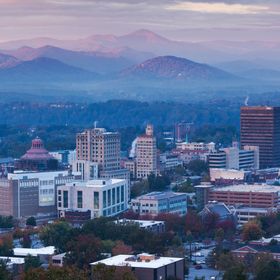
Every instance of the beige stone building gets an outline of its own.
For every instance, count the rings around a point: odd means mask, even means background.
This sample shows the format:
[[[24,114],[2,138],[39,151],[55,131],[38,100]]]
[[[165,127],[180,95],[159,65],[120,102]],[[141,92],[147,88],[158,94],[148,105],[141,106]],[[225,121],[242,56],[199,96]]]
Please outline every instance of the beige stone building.
[[[157,174],[158,170],[157,169],[157,154],[156,139],[153,134],[153,126],[151,125],[147,125],[145,134],[140,136],[137,138],[136,149],[136,168],[137,178],[146,178],[151,174]]]

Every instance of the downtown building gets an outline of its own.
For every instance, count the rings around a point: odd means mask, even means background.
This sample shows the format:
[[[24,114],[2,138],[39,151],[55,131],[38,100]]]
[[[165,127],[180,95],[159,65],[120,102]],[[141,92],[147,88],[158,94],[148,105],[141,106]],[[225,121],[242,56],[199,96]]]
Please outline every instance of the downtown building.
[[[209,166],[210,170],[213,169],[225,169],[246,170],[252,169],[256,170],[259,169],[259,146],[245,146],[240,150],[236,142],[232,147],[221,149],[218,151],[209,154],[208,159]]]
[[[127,180],[123,179],[97,179],[99,180],[81,181],[76,181],[57,187],[57,208],[59,213],[59,217],[63,217],[70,222],[78,223],[82,220],[86,220],[91,218],[95,218],[103,216],[108,217],[117,215],[128,209],[129,189]]]
[[[243,147],[248,145],[251,146],[258,146],[259,148],[260,168],[280,167],[280,107],[256,106],[252,107],[241,107],[241,146]]]
[[[136,147],[136,174],[138,179],[146,179],[149,175],[153,174],[157,175],[158,173],[158,165],[157,154],[156,139],[154,135],[153,134],[153,126],[151,125],[147,125],[145,134],[140,136],[137,138]]]
[[[75,176],[64,170],[54,170],[57,165],[55,160],[44,147],[41,139],[37,138],[32,141],[32,147],[20,159],[16,164],[17,166],[22,168],[22,170],[16,170],[12,173],[8,173],[6,177],[0,179],[0,215],[7,216],[12,216],[18,219],[33,216],[38,220],[48,220],[57,217],[56,198],[56,190],[58,186],[72,181],[79,178],[79,176]]]
[[[128,170],[121,168],[120,151],[120,134],[116,132],[108,132],[103,128],[96,128],[92,129],[88,129],[81,133],[78,133],[76,137],[76,161],[73,162],[72,167],[73,172],[81,172],[83,180],[90,180],[100,178],[109,179],[113,178],[130,180],[130,174]]]

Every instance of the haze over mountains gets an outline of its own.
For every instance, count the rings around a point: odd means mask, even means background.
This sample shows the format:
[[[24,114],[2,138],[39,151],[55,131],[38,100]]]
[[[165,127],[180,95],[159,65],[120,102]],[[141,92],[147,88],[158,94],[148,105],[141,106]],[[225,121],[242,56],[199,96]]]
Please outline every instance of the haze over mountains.
[[[153,94],[157,95],[161,91],[166,98],[171,98],[170,94],[184,98],[184,91],[193,92],[217,91],[222,90],[226,91],[233,88],[254,91],[256,88],[274,90],[280,83],[280,42],[231,42],[227,41],[199,42],[187,42],[173,41],[147,30],[140,30],[123,36],[105,35],[94,35],[87,38],[76,40],[60,40],[49,38],[39,38],[0,43],[0,76],[1,86],[0,91],[33,92],[44,90],[48,94],[56,95],[57,90],[69,91],[76,94],[86,91],[87,94],[104,98],[145,98]],[[176,80],[178,84],[169,85],[170,80]]]

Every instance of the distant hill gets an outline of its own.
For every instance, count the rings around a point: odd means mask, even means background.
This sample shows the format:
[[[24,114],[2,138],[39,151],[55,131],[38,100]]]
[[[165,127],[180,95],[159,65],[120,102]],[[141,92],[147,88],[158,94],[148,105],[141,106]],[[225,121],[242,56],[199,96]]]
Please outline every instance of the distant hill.
[[[25,61],[20,63],[15,66],[10,68],[0,69],[0,81],[4,83],[12,83],[17,82],[17,84],[22,82],[39,83],[47,83],[58,82],[62,81],[77,82],[95,79],[99,77],[98,74],[94,73],[75,67],[65,64],[57,60],[52,59],[48,58],[38,58],[31,61]]]
[[[202,80],[207,81],[236,79],[236,77],[226,72],[214,67],[204,64],[197,63],[193,61],[186,59],[173,56],[161,56],[146,61],[142,63],[127,69],[121,72],[120,77],[129,77],[151,79],[172,79],[185,81],[192,80]]]
[[[122,55],[111,53],[106,53],[74,51],[64,49],[52,46],[46,46],[39,48],[23,47],[16,50],[8,51],[6,52],[21,60],[33,60],[37,58],[44,57],[55,59],[67,64],[77,67],[82,68],[86,70],[100,73],[100,74],[117,72],[125,68],[134,64],[135,62],[121,56]]]
[[[16,58],[12,56],[0,53],[0,69],[5,68],[9,68],[14,66],[18,64],[19,63],[21,62]]]

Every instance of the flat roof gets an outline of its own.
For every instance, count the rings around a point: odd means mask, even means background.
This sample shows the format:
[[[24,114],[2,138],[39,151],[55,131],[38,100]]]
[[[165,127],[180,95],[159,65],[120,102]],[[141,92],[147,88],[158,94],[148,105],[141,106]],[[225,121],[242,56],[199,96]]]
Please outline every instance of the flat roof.
[[[140,196],[134,199],[143,199],[147,200],[162,199],[173,198],[171,197],[181,196],[185,195],[186,197],[186,193],[181,193],[169,191],[165,192],[153,192],[146,194]]]
[[[0,256],[0,260],[2,260],[6,262],[7,262],[8,265],[15,264],[23,264],[25,263],[25,259],[20,257],[14,257]]]
[[[140,261],[134,260],[136,261],[130,261],[126,259],[131,258],[135,256],[131,255],[119,255],[99,261],[90,264],[92,265],[96,265],[100,263],[110,266],[126,266],[138,268],[150,268],[152,269],[157,268],[168,265],[172,263],[177,262],[183,260],[183,258],[182,258],[160,257],[155,259],[148,262],[144,261]],[[142,254],[140,255],[144,255],[146,254]],[[149,256],[148,253],[147,256]]]
[[[55,247],[53,246],[47,246],[49,247],[35,248],[14,248],[13,251],[15,256],[25,256],[29,255],[33,256],[44,255],[53,255],[55,252]]]
[[[114,221],[117,224],[123,224],[130,223],[134,223],[139,225],[139,227],[146,227],[159,224],[166,223],[163,221],[145,220],[138,220],[128,219],[124,218],[126,219],[122,219]]]
[[[224,187],[214,188],[213,191],[218,192],[225,192],[229,191],[230,192],[250,192],[271,193],[280,192],[280,186],[268,185],[265,184],[261,185],[257,184],[253,185],[239,184],[241,185],[233,185]]]
[[[91,180],[87,181],[79,180],[68,183],[66,183],[66,186],[74,186],[81,187],[79,186],[86,187],[102,187],[114,184],[121,183],[127,181],[124,179],[99,179],[95,180]]]

